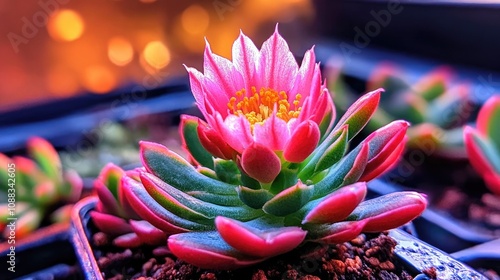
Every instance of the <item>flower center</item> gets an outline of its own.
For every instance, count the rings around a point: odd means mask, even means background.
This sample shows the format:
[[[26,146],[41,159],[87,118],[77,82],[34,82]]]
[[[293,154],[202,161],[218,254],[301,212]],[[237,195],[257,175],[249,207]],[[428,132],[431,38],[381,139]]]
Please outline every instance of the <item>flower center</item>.
[[[269,117],[273,114],[273,111],[276,107],[276,116],[286,122],[293,118],[297,118],[299,115],[302,108],[298,106],[301,98],[301,94],[297,94],[292,104],[289,103],[287,95],[285,91],[278,91],[268,88],[261,88],[259,91],[253,86],[249,95],[245,89],[236,92],[235,96],[231,97],[227,105],[230,113],[238,116],[243,115],[247,118],[250,123],[252,130],[256,123],[261,124]]]

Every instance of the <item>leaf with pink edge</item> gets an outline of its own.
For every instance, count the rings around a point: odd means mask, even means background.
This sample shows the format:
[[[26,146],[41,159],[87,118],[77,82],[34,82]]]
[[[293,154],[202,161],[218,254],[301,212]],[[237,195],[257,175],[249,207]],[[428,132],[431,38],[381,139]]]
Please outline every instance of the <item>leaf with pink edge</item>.
[[[58,183],[62,181],[62,176],[61,172],[62,168],[61,162],[59,156],[53,146],[49,142],[42,138],[37,137],[33,137],[28,140],[27,147],[30,154],[32,158],[36,161],[38,165],[45,174],[56,182]]]
[[[481,109],[478,115],[477,122],[477,128],[480,132],[488,137],[496,148],[498,154],[500,154],[500,99],[500,95],[495,95],[487,100]]]
[[[212,156],[203,146],[200,141],[198,133],[199,118],[187,115],[181,115],[181,121],[179,127],[179,132],[181,139],[182,146],[194,160],[197,164],[213,169],[214,165]]]
[[[128,178],[124,178],[124,193],[133,208],[141,218],[149,222],[154,226],[168,234],[172,234],[194,230],[199,231],[213,230],[214,228],[213,224],[202,224],[184,219],[168,211],[151,197],[142,185],[138,182]]]
[[[348,145],[348,125],[341,127],[341,133],[338,137],[321,155],[315,166],[315,173],[326,169],[330,167],[334,164],[341,160],[347,151]]]
[[[214,231],[208,232],[194,232],[171,235],[168,240],[168,246],[172,253],[178,258],[198,267],[202,268],[224,270],[230,270],[252,265],[263,261],[266,258],[258,258],[249,256],[242,253],[233,248],[224,241],[218,232]]]
[[[334,129],[334,131],[338,129],[348,123],[348,140],[352,139],[353,137],[357,135],[362,128],[366,125],[377,108],[379,103],[381,93],[385,90],[382,89],[378,89],[364,95],[358,99],[355,103],[350,106],[346,112],[338,122]]]
[[[136,233],[132,232],[125,234],[119,236],[114,239],[113,240],[113,245],[123,248],[136,248],[142,245],[144,243],[143,242]]]
[[[124,219],[108,214],[103,213],[95,211],[92,211],[90,214],[93,222],[99,230],[106,233],[111,235],[116,236],[132,232],[132,228],[128,222]]]
[[[294,249],[302,243],[307,233],[299,227],[284,227],[280,225],[267,224],[265,220],[253,221],[246,223],[242,223],[238,221],[220,216],[216,218],[215,223],[218,231],[221,236],[230,246],[247,255],[265,258],[270,257],[288,252]]]
[[[314,186],[304,184],[299,180],[297,184],[282,191],[275,196],[264,204],[262,208],[266,213],[277,216],[285,216],[293,213],[300,209],[303,206],[310,200],[314,193]]]
[[[345,138],[347,138],[348,130],[348,125],[344,125],[338,129],[331,132],[325,139],[314,151],[307,161],[305,161],[305,166],[303,163],[298,174],[300,179],[304,181],[309,178],[311,178],[316,170],[321,171],[316,166],[320,160],[330,147],[336,143],[341,144],[337,141],[345,134]]]
[[[368,158],[369,148],[367,143],[361,143],[345,157],[331,168],[323,179],[316,183],[314,189],[315,191],[313,199],[321,198],[342,186],[354,183],[358,180],[365,168]]]
[[[166,233],[158,229],[148,222],[143,220],[139,221],[131,220],[129,222],[131,227],[133,231],[139,238],[143,244],[154,245],[158,245],[166,243],[167,237]]]
[[[332,223],[340,221],[348,217],[352,212],[361,202],[364,198],[367,191],[367,187],[365,182],[359,182],[357,183],[343,187],[331,193],[323,199],[312,201],[302,208],[307,212],[302,222],[303,224],[308,223],[322,224],[327,223]]]
[[[315,242],[331,244],[337,244],[349,241],[357,237],[362,231],[366,223],[365,221],[347,221],[325,225],[317,225],[313,224],[306,227],[309,233],[307,239]]]
[[[235,188],[238,186],[225,183],[208,177],[201,174],[184,159],[164,146],[156,143],[140,141],[140,150],[142,162],[147,171],[158,177],[165,182],[184,192],[201,190],[216,194],[229,195],[237,195]]]
[[[404,192],[395,192],[362,202],[347,219],[350,221],[358,221],[362,220],[366,222],[363,228],[363,231],[368,232],[377,232],[392,229],[403,225],[418,217],[425,209],[427,205],[427,200],[423,195],[416,192],[406,191]]]
[[[141,180],[148,193],[162,206],[169,211],[178,216],[189,220],[204,223],[208,220],[212,220],[218,215],[223,215],[227,217],[236,218],[243,220],[250,220],[262,215],[262,211],[253,209],[246,206],[223,206],[209,203],[196,199],[173,187],[151,174],[145,173],[141,175]]]

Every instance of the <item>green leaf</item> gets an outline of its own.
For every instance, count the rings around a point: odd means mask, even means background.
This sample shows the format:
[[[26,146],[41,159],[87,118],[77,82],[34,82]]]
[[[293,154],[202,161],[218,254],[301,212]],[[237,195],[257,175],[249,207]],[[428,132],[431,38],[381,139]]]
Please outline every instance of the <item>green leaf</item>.
[[[208,177],[201,174],[184,159],[172,151],[161,145],[154,143],[142,141],[140,144],[142,160],[144,165],[148,171],[158,177],[165,182],[184,192],[193,191],[203,191],[225,195],[237,195],[235,188],[238,186],[225,183]]]
[[[285,189],[294,185],[298,182],[297,174],[296,170],[284,168],[283,167],[281,171],[273,182],[269,190],[272,194],[276,194],[280,192]]]
[[[237,190],[239,195],[239,199],[244,203],[250,207],[256,209],[261,209],[264,204],[270,200],[273,196],[273,194],[268,191],[264,189],[258,189],[258,190],[240,186]]]
[[[253,209],[246,206],[223,206],[206,202],[192,197],[162,181],[158,178],[149,174],[141,174],[141,180],[148,193],[161,205],[174,214],[186,219],[196,221],[209,219],[211,220],[219,215],[244,221],[253,219],[262,215],[262,211]]]
[[[346,112],[338,122],[333,130],[341,129],[340,128],[345,125],[348,125],[348,140],[350,140],[359,133],[363,127],[367,124],[373,114],[376,110],[378,106],[382,89],[380,89],[368,93],[359,98],[354,104],[352,104]]]
[[[219,159],[215,159],[215,164],[214,169],[218,179],[226,183],[236,185],[240,184],[240,171],[237,166],[235,162],[231,160],[227,160],[221,159],[217,158]]]
[[[344,133],[348,135],[348,127],[349,126],[345,125],[336,130],[332,131],[328,136],[314,151],[311,155],[305,162],[305,166],[301,166],[298,176],[302,181],[306,181],[314,175],[314,171],[316,170],[316,166],[319,161],[323,156],[324,153],[326,153],[327,149],[337,141],[337,139],[341,138]]]
[[[205,202],[212,203],[217,205],[226,206],[240,206],[244,204],[242,202],[237,195],[223,195],[215,194],[203,191],[190,191],[185,193],[193,197],[201,200]]]
[[[310,200],[314,193],[314,185],[306,185],[299,181],[295,186],[289,188],[284,190],[275,196],[270,200],[264,204],[262,208],[266,213],[277,216],[285,216],[293,213],[297,211],[306,204]]]
[[[314,172],[316,173],[324,170],[330,167],[334,164],[341,160],[347,151],[348,145],[348,131],[346,126],[342,131],[341,135],[336,139],[334,143],[327,148],[323,154],[320,154],[321,156],[316,164]]]
[[[203,147],[199,139],[197,130],[198,124],[197,118],[191,116],[183,115],[181,118],[180,132],[181,132],[183,144],[190,154],[199,164],[208,168],[212,169],[214,168],[214,164],[212,155]]]

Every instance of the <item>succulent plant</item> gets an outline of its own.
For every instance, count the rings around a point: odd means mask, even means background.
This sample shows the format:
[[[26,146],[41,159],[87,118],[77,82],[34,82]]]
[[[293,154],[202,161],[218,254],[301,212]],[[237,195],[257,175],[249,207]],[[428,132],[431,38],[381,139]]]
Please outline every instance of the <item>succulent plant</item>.
[[[113,241],[114,245],[128,248],[137,247],[144,244],[153,245],[157,245],[165,242],[166,236],[164,233],[153,226],[148,222],[140,219],[128,202],[124,195],[123,183],[122,178],[126,176],[132,180],[139,180],[139,170],[133,170],[125,171],[110,162],[104,167],[94,183],[94,189],[98,197],[98,202],[95,210],[90,213],[93,221],[98,229],[114,238]]]
[[[403,225],[420,215],[427,203],[424,196],[415,192],[400,192],[364,201],[367,190],[366,182],[376,177],[395,165],[405,145],[407,121],[395,121],[370,134],[361,144],[349,151],[348,143],[366,124],[377,108],[382,90],[375,90],[358,99],[336,123],[331,95],[322,80],[313,49],[307,51],[299,68],[286,42],[276,30],[259,51],[250,39],[241,33],[233,46],[233,61],[212,54],[208,42],[205,51],[204,75],[193,68],[188,68],[193,94],[206,121],[190,116],[182,116],[180,128],[184,148],[190,154],[187,160],[159,143],[140,142],[140,152],[144,170],[139,170],[138,179],[125,176],[121,180],[126,200],[139,216],[167,234],[169,249],[179,258],[202,268],[231,269],[254,264],[294,249],[307,242],[333,243],[351,240],[362,232],[378,232]]]
[[[500,195],[500,95],[496,95],[487,100],[479,112],[476,123],[476,128],[467,125],[464,130],[464,139],[468,155],[471,163],[474,168],[483,178],[487,185],[493,193]]]
[[[372,90],[383,87],[386,91],[382,94],[380,107],[376,112],[367,126],[368,131],[372,131],[384,124],[399,119],[405,119],[413,125],[408,129],[408,138],[407,146],[411,148],[420,148],[437,152],[443,155],[458,157],[465,157],[465,151],[462,134],[463,126],[472,114],[473,108],[470,98],[470,87],[464,83],[457,84],[452,82],[452,69],[443,66],[436,68],[422,77],[416,83],[411,83],[404,75],[402,70],[391,64],[384,63],[376,67],[367,83],[366,90]],[[343,89],[341,93],[336,93],[336,98],[340,95],[351,95],[348,90]],[[332,76],[339,77],[338,71],[333,67]],[[342,82],[336,82],[331,85],[337,87]],[[352,99],[352,97],[341,97],[345,99]]]
[[[82,180],[77,173],[71,170],[62,171],[62,167],[58,154],[52,145],[42,138],[34,137],[28,140],[27,147],[29,153],[33,159],[19,156],[10,158],[0,153],[0,189],[2,201],[0,203],[0,226],[5,238],[11,234],[4,228],[15,218],[16,230],[16,237],[21,238],[32,232],[40,226],[46,215],[50,215],[50,220],[55,223],[69,221],[70,213],[73,203],[79,200],[83,186]]]

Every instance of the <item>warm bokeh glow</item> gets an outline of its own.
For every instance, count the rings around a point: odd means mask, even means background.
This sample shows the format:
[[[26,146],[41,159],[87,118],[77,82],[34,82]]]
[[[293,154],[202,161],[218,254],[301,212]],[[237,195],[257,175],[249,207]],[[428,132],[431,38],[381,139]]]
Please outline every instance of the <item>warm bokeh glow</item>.
[[[144,49],[143,54],[144,60],[151,66],[157,69],[163,68],[169,64],[171,57],[169,49],[160,41],[153,41],[148,43]]]
[[[0,41],[0,112],[28,104],[90,92],[103,93],[126,85],[137,84],[142,85],[146,83],[150,89],[166,82],[172,77],[186,76],[183,64],[199,68],[205,46],[205,37],[209,40],[214,53],[230,58],[232,43],[242,29],[259,46],[273,31],[279,21],[280,31],[290,44],[292,50],[299,51],[315,30],[301,27],[313,21],[314,12],[312,0],[291,0],[213,1],[135,0],[129,1],[121,0],[51,1],[26,1],[21,5],[2,5],[0,0],[0,7],[6,8],[0,29],[6,40]]]
[[[49,33],[51,37],[57,40],[64,41],[73,41],[81,37],[83,33],[84,29],[84,23],[82,17],[76,12],[72,10],[64,9],[56,12],[52,15],[48,23],[47,28]]]
[[[95,65],[97,66],[92,66],[85,69],[83,80],[84,85],[89,91],[97,93],[104,93],[108,92],[113,89],[116,85],[116,78],[113,73],[110,69],[104,66],[100,65]]]
[[[191,34],[203,34],[208,27],[210,22],[210,18],[208,12],[202,7],[195,4],[190,6],[184,10],[181,16],[181,22],[183,29],[187,32]]]
[[[133,48],[131,43],[127,39],[120,37],[114,37],[109,40],[108,47],[108,56],[111,62],[119,66],[124,66],[131,62],[133,58]]]

